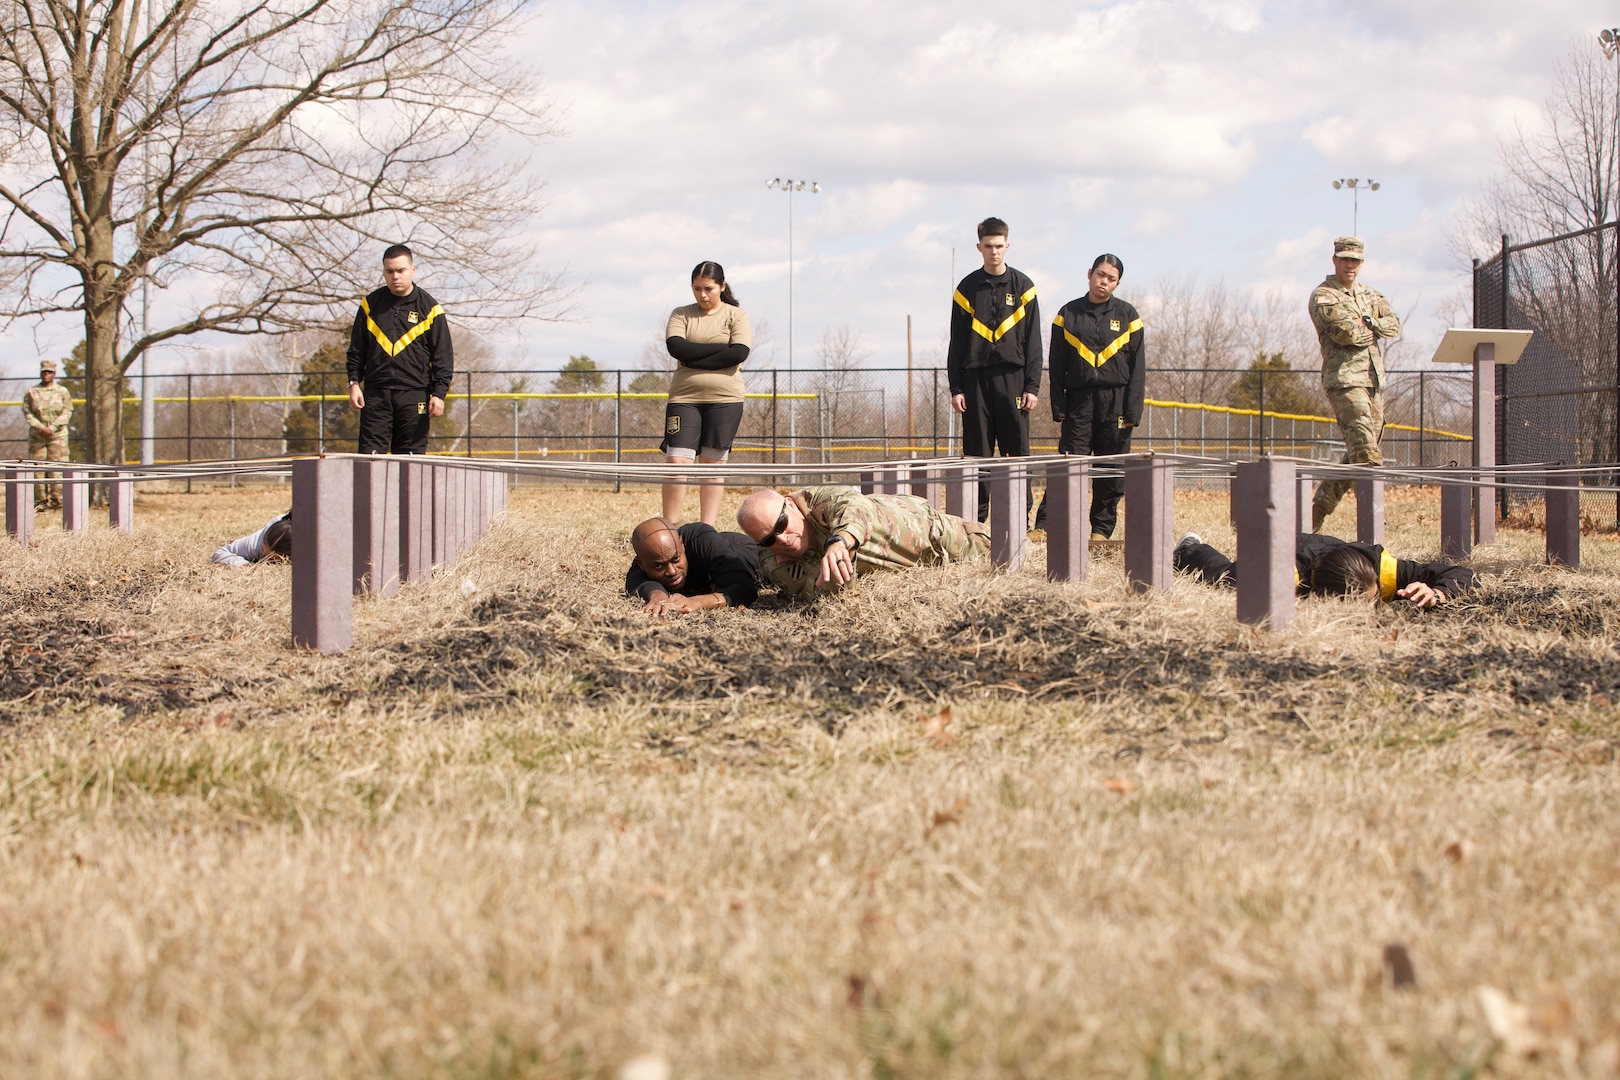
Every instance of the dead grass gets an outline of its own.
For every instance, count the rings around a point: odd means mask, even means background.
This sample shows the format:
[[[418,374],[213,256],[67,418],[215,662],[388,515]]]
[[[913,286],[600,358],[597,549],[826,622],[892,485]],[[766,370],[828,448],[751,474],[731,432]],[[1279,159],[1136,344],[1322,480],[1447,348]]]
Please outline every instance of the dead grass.
[[[1230,594],[1179,581],[1166,597],[1135,598],[1106,558],[1086,584],[1049,585],[1038,568],[996,576],[976,567],[867,579],[848,597],[649,623],[620,595],[627,529],[653,504],[646,492],[524,491],[508,520],[451,573],[389,601],[356,604],[356,649],[332,659],[287,650],[287,568],[229,572],[206,564],[214,544],[261,525],[287,494],[247,491],[143,497],[137,537],[41,535],[31,552],[0,544],[0,722],[0,1076],[602,1077],[643,1052],[662,1055],[678,1077],[1611,1075],[1620,1021],[1614,915],[1620,895],[1616,626],[1620,619],[1620,550],[1612,536],[1586,536],[1582,574],[1540,568],[1540,535],[1507,528],[1478,562],[1492,575],[1475,601],[1430,613],[1310,601],[1284,636],[1236,626]],[[1391,547],[1414,557],[1434,548],[1436,497],[1390,492]],[[1481,985],[1526,1003],[1536,1057],[1505,1049],[1479,1007]],[[1231,549],[1221,497],[1180,494],[1177,525]],[[1415,986],[1394,988],[1382,952],[1398,941],[1414,960]]]

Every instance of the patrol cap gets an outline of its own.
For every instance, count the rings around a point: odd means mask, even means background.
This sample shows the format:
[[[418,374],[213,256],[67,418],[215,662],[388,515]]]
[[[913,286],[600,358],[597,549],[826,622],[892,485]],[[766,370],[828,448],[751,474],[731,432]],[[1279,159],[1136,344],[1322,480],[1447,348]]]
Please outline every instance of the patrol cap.
[[[1334,239],[1334,257],[1356,260],[1365,260],[1364,243],[1360,238],[1352,236],[1341,236]]]
[[[40,370],[42,373],[46,371],[55,372],[59,369],[57,361],[43,358],[40,362]]]

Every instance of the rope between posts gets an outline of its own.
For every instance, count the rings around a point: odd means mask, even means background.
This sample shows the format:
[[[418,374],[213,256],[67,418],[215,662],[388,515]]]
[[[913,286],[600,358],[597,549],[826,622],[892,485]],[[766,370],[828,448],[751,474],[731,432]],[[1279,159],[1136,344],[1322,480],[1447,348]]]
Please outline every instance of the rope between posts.
[[[417,462],[445,467],[568,480],[628,481],[652,484],[672,480],[776,480],[786,476],[802,483],[805,477],[860,479],[863,473],[880,473],[886,482],[896,473],[900,482],[922,482],[929,469],[946,470],[968,466],[1001,471],[1016,478],[1043,479],[1050,465],[1085,461],[1097,475],[1117,475],[1129,464],[1152,460],[1172,463],[1184,476],[1210,479],[1231,478],[1240,462],[1187,454],[1134,453],[1107,457],[1034,456],[1018,458],[937,458],[828,464],[741,463],[719,465],[611,462],[535,462],[512,459],[483,459],[462,457],[330,455],[325,457],[367,461]],[[1271,460],[1293,460],[1302,479],[1375,479],[1399,485],[1461,485],[1484,488],[1541,488],[1553,476],[1577,481],[1616,474],[1617,463],[1566,464],[1548,462],[1487,467],[1399,468],[1355,465],[1273,456]],[[6,477],[3,483],[93,483],[113,481],[139,483],[284,473],[300,458],[281,457],[246,461],[214,461],[132,468],[88,463],[19,459],[5,469],[31,473],[87,473],[82,479],[61,478]],[[1582,493],[1620,492],[1620,486],[1612,483],[1578,483]],[[926,479],[947,483],[949,475]]]

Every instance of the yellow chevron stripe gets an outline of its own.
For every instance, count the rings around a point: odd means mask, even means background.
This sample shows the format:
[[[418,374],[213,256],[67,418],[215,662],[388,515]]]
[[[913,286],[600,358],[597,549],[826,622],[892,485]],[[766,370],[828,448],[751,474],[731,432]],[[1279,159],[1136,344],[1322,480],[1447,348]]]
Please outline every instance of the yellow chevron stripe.
[[[1397,560],[1386,551],[1381,553],[1379,573],[1380,585],[1380,595],[1382,600],[1389,601],[1393,599],[1397,590]]]
[[[1029,301],[1036,297],[1036,290],[1033,286],[1020,297],[1019,307],[1011,314],[993,331],[978,319],[971,304],[959,289],[953,291],[953,301],[970,315],[970,324],[973,331],[991,343],[997,342],[1024,318]]]
[[[367,299],[361,298],[360,306],[366,315],[367,327],[384,352],[390,356],[397,356],[428,329],[439,315],[443,314],[442,305],[436,305],[429,311],[424,320],[409,330],[396,341],[391,341],[372,318]]]
[[[1144,329],[1140,319],[1134,320],[1130,323],[1125,332],[1115,339],[1099,353],[1094,353],[1067,329],[1060,313],[1054,321],[1054,325],[1063,330],[1065,340],[1074,348],[1081,358],[1095,367],[1100,367],[1120,351],[1128,342],[1134,332]]]

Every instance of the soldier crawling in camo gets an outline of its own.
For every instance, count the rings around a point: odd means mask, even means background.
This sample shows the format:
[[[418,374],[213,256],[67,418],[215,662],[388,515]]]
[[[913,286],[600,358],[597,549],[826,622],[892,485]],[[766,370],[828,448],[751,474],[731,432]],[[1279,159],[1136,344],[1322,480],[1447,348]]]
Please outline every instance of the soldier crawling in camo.
[[[1355,281],[1364,260],[1364,243],[1357,237],[1339,237],[1334,240],[1334,272],[1313,290],[1308,308],[1318,336],[1323,360],[1322,385],[1333,407],[1346,445],[1345,463],[1382,466],[1380,443],[1384,423],[1382,398],[1386,377],[1381,340],[1400,336],[1400,321],[1383,295]],[[1312,531],[1317,532],[1353,484],[1348,478],[1320,483],[1313,500]]]
[[[984,557],[990,548],[988,531],[983,525],[938,511],[921,497],[896,495],[868,495],[846,486],[817,486],[788,495],[769,489],[758,489],[746,497],[736,516],[741,529],[761,547],[761,570],[785,592],[801,599],[839,590],[857,575],[924,565],[974,561]]]
[[[68,389],[56,382],[57,362],[46,359],[40,363],[40,383],[28,389],[22,398],[22,407],[28,427],[28,455],[35,460],[68,461],[68,427],[73,411],[72,399]],[[60,509],[62,505],[61,485],[40,483],[35,486],[35,510]],[[60,474],[47,473],[40,475],[54,478]]]

